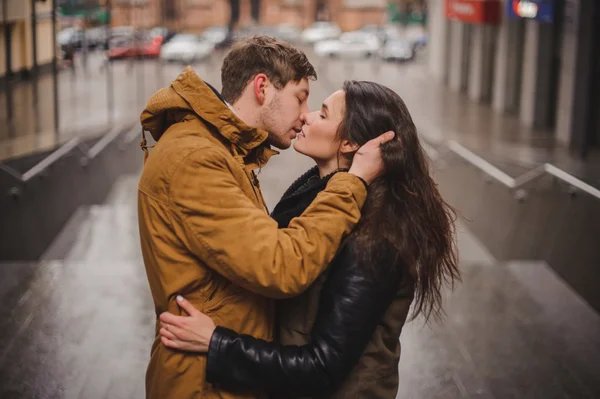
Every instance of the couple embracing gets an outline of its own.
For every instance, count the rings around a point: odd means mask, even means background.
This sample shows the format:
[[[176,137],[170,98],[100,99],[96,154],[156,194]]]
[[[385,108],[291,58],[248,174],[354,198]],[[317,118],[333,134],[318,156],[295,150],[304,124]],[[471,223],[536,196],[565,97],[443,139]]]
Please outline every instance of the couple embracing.
[[[368,81],[349,81],[324,101],[320,109],[310,113],[307,106],[311,80],[316,80],[316,72],[304,53],[286,43],[260,35],[235,44],[223,61],[221,93],[200,78],[188,67],[170,86],[154,94],[141,116],[142,126],[157,142],[144,165],[138,192],[138,211],[142,252],[157,315],[156,335],[146,376],[146,395],[153,399],[237,398],[395,398],[398,387],[399,337],[407,317],[440,315],[442,286],[459,278],[454,238],[453,213],[438,192],[410,115],[402,99],[387,87]],[[267,209],[256,174],[278,150],[292,146],[296,151],[313,159],[316,164],[290,186],[270,215]]]

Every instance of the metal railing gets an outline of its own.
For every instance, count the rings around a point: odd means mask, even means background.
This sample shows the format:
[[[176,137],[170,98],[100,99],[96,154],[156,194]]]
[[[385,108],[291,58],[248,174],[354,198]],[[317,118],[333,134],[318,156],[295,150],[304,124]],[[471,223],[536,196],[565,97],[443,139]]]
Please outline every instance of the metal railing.
[[[66,156],[74,152],[79,152],[82,156],[79,161],[84,168],[93,160],[105,149],[118,138],[123,136],[123,132],[127,131],[123,138],[123,144],[129,144],[134,140],[138,138],[140,131],[137,125],[132,124],[125,126],[115,127],[103,136],[100,140],[90,147],[82,139],[77,137],[70,140],[65,143],[38,163],[25,172],[21,173],[15,169],[5,164],[0,163],[0,171],[5,173],[13,178],[17,184],[25,184],[36,177],[44,174],[55,163]]]
[[[453,140],[449,140],[441,145],[441,149],[435,148],[425,141],[423,146],[434,160],[441,160],[451,153],[456,155],[477,168],[493,179],[501,183],[508,188],[515,191],[515,197],[520,200],[525,200],[527,193],[524,187],[533,182],[546,175],[550,175],[562,181],[573,188],[584,192],[600,200],[600,190],[595,188],[572,175],[564,171],[549,163],[545,163],[515,178],[510,176],[470,150]]]

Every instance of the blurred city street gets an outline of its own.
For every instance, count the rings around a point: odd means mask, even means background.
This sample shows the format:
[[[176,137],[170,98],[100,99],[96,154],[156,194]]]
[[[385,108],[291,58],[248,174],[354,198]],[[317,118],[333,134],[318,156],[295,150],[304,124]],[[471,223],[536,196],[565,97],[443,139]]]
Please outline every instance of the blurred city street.
[[[489,47],[505,56],[486,72],[472,66],[460,72],[476,53],[474,64],[486,65],[486,50],[484,33],[477,37],[476,25],[445,17],[441,0],[428,2],[427,44],[411,44],[410,56],[402,61],[386,61],[384,50],[350,58],[306,39],[313,20],[300,11],[315,2],[265,2],[281,13],[276,16],[261,15],[262,21],[288,18],[304,30],[296,42],[316,68],[319,80],[312,82],[308,106],[313,111],[346,80],[370,80],[388,86],[401,96],[409,108],[443,197],[458,211],[457,233],[462,281],[451,291],[444,292],[446,316],[441,320],[413,320],[402,331],[398,399],[509,398],[521,399],[600,398],[600,253],[597,240],[600,235],[600,120],[593,106],[599,104],[600,78],[589,78],[589,97],[582,97],[575,91],[584,86],[570,61],[562,60],[569,73],[550,86],[573,89],[572,98],[548,89],[544,69],[525,55],[528,44],[521,45],[518,59],[524,66],[516,74],[538,77],[537,86],[525,79],[512,79],[508,42],[517,40],[499,26],[493,34],[508,41]],[[174,80],[188,63],[159,56],[111,56],[118,45],[77,50],[71,63],[57,63],[57,73],[30,74],[21,80],[0,67],[0,204],[2,228],[0,255],[0,398],[131,399],[145,397],[144,378],[152,344],[156,317],[140,249],[137,216],[137,184],[143,166],[139,117],[150,95]],[[257,174],[269,209],[273,208],[289,185],[315,162],[290,148],[274,158]],[[211,45],[207,54],[188,60],[200,78],[220,89],[220,68],[229,46]],[[354,17],[357,7],[347,7],[335,37],[345,33],[368,16]],[[530,40],[536,21],[509,21],[512,32]],[[197,32],[190,22],[205,9],[197,6],[181,17],[180,30]],[[132,22],[114,11],[113,27]],[[242,14],[250,18],[250,2],[242,1]],[[581,98],[587,98],[592,104],[583,116]],[[225,2],[216,1],[212,16],[216,18]],[[216,36],[227,21],[214,20]],[[568,55],[569,45],[554,49]],[[539,105],[549,95],[552,105]],[[316,14],[329,15],[326,7]],[[408,35],[405,26],[398,35]],[[69,44],[59,43],[68,52]]]

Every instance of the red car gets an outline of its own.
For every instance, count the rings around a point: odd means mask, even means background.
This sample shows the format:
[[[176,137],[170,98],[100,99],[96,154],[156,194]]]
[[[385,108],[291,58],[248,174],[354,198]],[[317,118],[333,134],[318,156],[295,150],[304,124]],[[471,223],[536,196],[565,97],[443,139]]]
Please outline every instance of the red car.
[[[160,54],[161,47],[164,39],[160,36],[156,36],[150,40],[145,41],[138,39],[130,39],[116,44],[107,51],[107,56],[108,60],[113,60],[131,58],[157,58]]]

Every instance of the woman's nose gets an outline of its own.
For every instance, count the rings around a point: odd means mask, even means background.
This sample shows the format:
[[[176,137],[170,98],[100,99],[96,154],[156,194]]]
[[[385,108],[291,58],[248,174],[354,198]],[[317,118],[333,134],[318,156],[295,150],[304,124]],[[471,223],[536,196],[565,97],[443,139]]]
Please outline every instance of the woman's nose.
[[[317,112],[310,112],[312,113],[308,113],[304,114],[304,123],[309,125],[314,121],[316,116],[319,113]]]
[[[302,113],[300,117],[300,122],[301,120],[302,124],[307,124],[309,123],[308,119],[308,115],[310,115],[306,112],[304,113]]]

